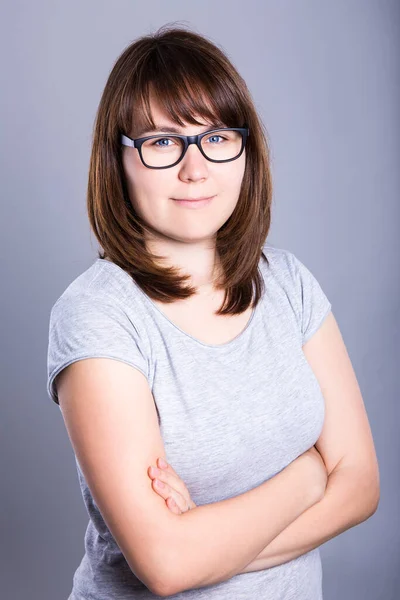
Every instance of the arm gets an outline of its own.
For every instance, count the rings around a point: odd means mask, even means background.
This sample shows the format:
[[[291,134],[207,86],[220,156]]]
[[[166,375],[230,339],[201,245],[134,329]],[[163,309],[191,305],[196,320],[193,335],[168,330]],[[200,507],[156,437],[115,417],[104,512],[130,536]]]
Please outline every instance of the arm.
[[[182,590],[209,585],[230,578],[253,560],[270,541],[315,502],[319,501],[326,485],[326,472],[308,452],[301,455],[271,479],[239,496],[198,507],[182,515],[176,515],[165,509],[164,500],[153,492],[146,473],[146,465],[153,464],[154,456],[165,456],[155,405],[146,377],[137,369],[118,360],[97,357],[78,360],[66,367],[58,377],[57,389],[62,413],[73,448],[97,506],[133,573],[155,594],[163,596]]]
[[[328,474],[328,485],[323,499],[307,510],[272,541],[243,572],[268,568],[295,558],[318,546],[370,517],[376,511],[379,501],[379,469],[372,436],[358,383],[339,329],[332,312],[319,329],[303,347],[304,353],[318,381],[324,396],[326,408],[324,425],[320,437],[315,445],[323,458]]]
[[[165,586],[168,595],[221,582],[237,574],[256,557],[263,548],[295,519],[321,498],[321,491],[316,484],[315,458],[311,460],[306,452],[291,463],[274,477],[255,488],[232,498],[215,503],[199,506],[176,517],[174,533],[163,557],[168,564],[164,565],[165,573],[169,573],[169,584]]]
[[[245,573],[267,569],[292,560],[316,548],[330,539],[340,534],[350,528],[364,521],[374,514],[377,507],[377,501],[374,482],[367,474],[355,468],[338,467],[330,474],[326,491],[324,498],[309,508],[268,544],[255,559],[240,572]]]

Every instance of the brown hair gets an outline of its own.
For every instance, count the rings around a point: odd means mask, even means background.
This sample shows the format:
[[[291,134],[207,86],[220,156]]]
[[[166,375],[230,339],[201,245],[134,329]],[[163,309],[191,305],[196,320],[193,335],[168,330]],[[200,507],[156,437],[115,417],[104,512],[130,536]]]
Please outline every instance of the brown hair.
[[[127,47],[115,62],[104,88],[95,119],[87,189],[87,207],[90,225],[104,251],[98,253],[100,259],[107,258],[125,270],[149,297],[167,303],[186,298],[196,293],[196,287],[182,285],[190,276],[179,274],[175,267],[162,267],[155,260],[164,258],[150,253],[145,244],[146,224],[134,210],[129,198],[122,161],[121,132],[131,137],[146,124],[148,130],[156,128],[150,115],[149,91],[159,99],[172,121],[181,126],[186,122],[199,125],[193,115],[199,115],[213,122],[223,122],[228,127],[249,127],[249,135],[245,148],[246,164],[238,201],[233,213],[216,234],[216,251],[224,278],[216,283],[216,288],[225,290],[224,304],[215,314],[239,314],[245,311],[251,303],[255,307],[264,292],[264,284],[258,265],[271,222],[272,185],[267,137],[245,82],[220,47],[203,36],[187,29],[166,24],[154,33],[141,37]]]

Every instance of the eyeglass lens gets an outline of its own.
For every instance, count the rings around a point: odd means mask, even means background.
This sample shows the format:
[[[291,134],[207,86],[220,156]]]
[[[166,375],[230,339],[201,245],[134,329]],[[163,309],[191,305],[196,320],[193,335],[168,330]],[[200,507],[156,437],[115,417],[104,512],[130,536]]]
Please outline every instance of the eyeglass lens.
[[[182,139],[172,135],[160,136],[147,140],[142,144],[141,149],[144,162],[148,165],[154,167],[163,167],[171,165],[180,159],[184,149],[184,143]],[[240,152],[242,144],[242,134],[238,131],[232,131],[223,130],[216,131],[205,136],[201,139],[201,146],[206,156],[211,159],[221,161],[235,158]]]

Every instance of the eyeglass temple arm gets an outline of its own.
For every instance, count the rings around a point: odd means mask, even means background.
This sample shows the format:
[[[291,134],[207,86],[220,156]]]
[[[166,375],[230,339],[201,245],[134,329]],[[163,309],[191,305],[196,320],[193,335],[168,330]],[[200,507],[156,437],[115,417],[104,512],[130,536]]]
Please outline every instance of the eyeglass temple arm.
[[[121,143],[124,145],[132,147],[136,147],[135,146],[134,140],[132,140],[123,134],[121,134]]]

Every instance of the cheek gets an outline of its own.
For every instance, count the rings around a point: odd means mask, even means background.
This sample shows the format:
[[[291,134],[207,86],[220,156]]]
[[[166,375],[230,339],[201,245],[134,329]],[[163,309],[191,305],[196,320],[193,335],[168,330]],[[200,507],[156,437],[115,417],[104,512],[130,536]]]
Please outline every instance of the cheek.
[[[168,199],[172,195],[173,183],[171,174],[166,172],[168,170],[156,172],[158,171],[144,168],[147,170],[141,172],[139,177],[137,179],[137,189],[141,196],[146,199],[146,201],[154,204],[164,199]]]
[[[145,172],[139,170],[130,178],[129,187],[131,201],[136,209],[142,214],[149,216],[153,215],[159,211],[163,200],[167,197],[168,191],[168,186],[166,182],[160,181],[148,170]]]
[[[170,219],[171,210],[173,209],[173,202],[169,199],[172,195],[171,187],[166,181],[165,184],[152,181],[142,181],[140,186],[137,186],[136,202],[137,208],[143,218],[149,223],[156,227],[167,223]]]
[[[239,196],[242,184],[245,168],[244,164],[235,165],[235,168],[232,168],[230,172],[225,179],[224,183],[224,187],[229,196],[230,196],[235,203]]]
[[[226,163],[228,168],[225,174],[226,185],[232,190],[236,189],[240,189],[244,174],[246,165],[246,160],[244,152],[241,157],[237,160],[230,163]]]

